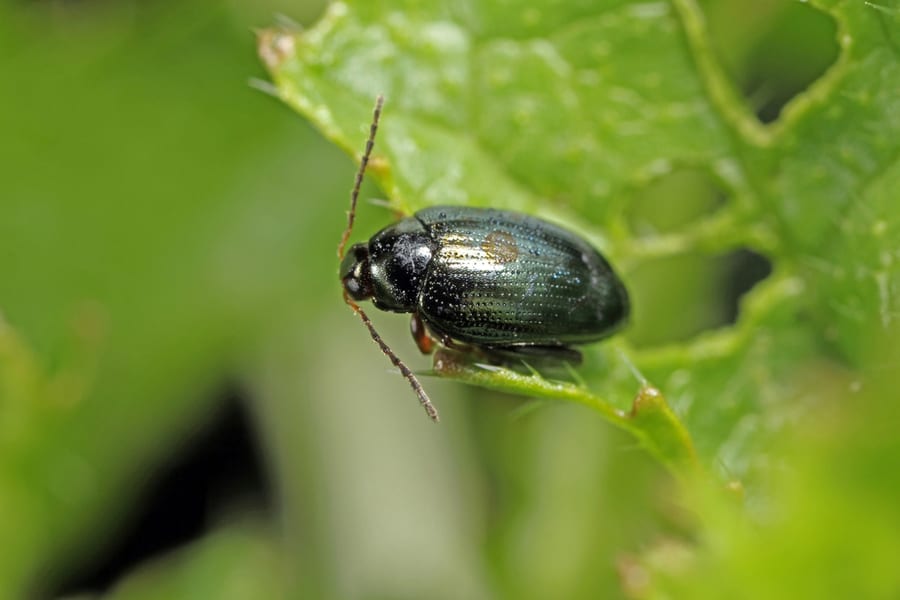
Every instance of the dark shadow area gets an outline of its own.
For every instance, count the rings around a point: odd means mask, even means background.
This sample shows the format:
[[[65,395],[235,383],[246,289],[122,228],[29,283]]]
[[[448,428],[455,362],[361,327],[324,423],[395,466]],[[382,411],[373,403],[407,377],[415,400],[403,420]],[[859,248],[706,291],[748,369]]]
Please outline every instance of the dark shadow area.
[[[724,206],[728,200],[727,193],[712,174],[701,168],[679,167],[634,191],[625,206],[626,217],[631,231],[638,237],[650,237],[657,235],[676,232],[690,226],[698,221],[712,216]]]
[[[123,523],[99,555],[62,581],[51,585],[47,597],[53,598],[67,595],[104,592],[139,564],[190,542],[203,535],[231,506],[251,507],[255,510],[266,510],[271,507],[272,493],[260,452],[256,445],[251,422],[240,393],[232,389],[226,393],[221,412],[206,429],[187,442],[151,479],[134,509],[134,514]]]
[[[703,0],[702,5],[708,18],[710,35],[720,61],[749,106],[763,124],[773,122],[779,117],[785,105],[815,82],[837,60],[838,52],[836,23],[826,14],[807,3],[794,0],[779,0],[761,3],[750,3],[739,0]]]
[[[770,275],[772,271],[772,263],[765,256],[745,248],[729,254],[727,266],[722,278],[722,300],[724,307],[723,317],[726,323],[735,323],[739,315],[741,298],[757,284]]]
[[[632,292],[632,325],[625,333],[633,344],[642,347],[686,341],[706,331],[714,330],[735,323],[738,317],[741,298],[757,284],[771,273],[772,267],[768,258],[745,248],[711,256],[698,253],[688,253],[668,256],[643,263],[631,273],[629,280]]]

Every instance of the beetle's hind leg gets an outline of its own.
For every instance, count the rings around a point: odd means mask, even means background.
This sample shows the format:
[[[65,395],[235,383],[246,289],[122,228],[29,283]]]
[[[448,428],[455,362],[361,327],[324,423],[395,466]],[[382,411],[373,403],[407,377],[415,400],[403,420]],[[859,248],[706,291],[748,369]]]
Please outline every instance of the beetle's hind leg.
[[[559,366],[565,363],[572,365],[579,365],[582,361],[582,355],[580,351],[565,345],[555,345],[511,344],[512,345],[482,347],[483,352],[490,358],[494,358],[504,363],[523,361],[530,364],[536,364],[542,366]]]

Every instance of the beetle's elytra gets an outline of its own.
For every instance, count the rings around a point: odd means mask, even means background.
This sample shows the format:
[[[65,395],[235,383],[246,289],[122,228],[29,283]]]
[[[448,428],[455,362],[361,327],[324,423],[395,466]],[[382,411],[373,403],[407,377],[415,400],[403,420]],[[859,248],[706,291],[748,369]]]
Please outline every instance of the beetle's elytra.
[[[470,348],[494,357],[546,357],[578,362],[581,354],[571,346],[601,340],[618,330],[628,319],[629,301],[627,290],[606,259],[584,239],[557,225],[521,213],[483,208],[440,206],[426,208],[381,230],[366,243],[354,244],[345,257],[343,251],[352,227],[361,180],[373,146],[383,100],[379,96],[366,148],[351,196],[351,210],[338,253],[342,258],[340,273],[345,299],[363,320],[375,341],[411,384],[431,417],[437,421],[437,414],[417,379],[382,340],[357,302],[370,299],[381,310],[412,314],[412,334],[423,353],[432,351],[434,338],[446,346]]]
[[[354,301],[371,299],[377,309],[409,313],[421,320],[432,337],[493,350],[515,351],[525,347],[531,355],[542,349],[552,353],[571,345],[595,341],[606,337],[623,323],[628,313],[628,298],[624,287],[604,257],[581,238],[553,224],[520,213],[482,208],[438,206],[425,209],[376,233],[367,243],[354,245],[341,264],[341,278],[345,289]]]

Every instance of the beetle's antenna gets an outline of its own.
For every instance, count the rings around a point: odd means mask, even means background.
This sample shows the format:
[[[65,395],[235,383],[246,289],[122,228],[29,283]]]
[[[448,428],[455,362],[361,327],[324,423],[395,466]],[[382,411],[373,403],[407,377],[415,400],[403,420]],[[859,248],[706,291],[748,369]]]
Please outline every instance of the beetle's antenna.
[[[351,233],[355,219],[355,215],[358,198],[365,171],[373,148],[379,121],[384,101],[383,95],[378,95],[373,113],[372,121],[370,127],[370,131],[355,179],[354,185],[351,192],[351,200],[350,209],[348,213],[348,222],[338,247],[338,255],[343,260],[345,247]]]
[[[371,321],[364,311],[353,301],[345,290],[343,299],[360,318],[369,331],[372,338],[381,350],[408,381],[429,417],[435,422],[439,421],[438,413],[421,384],[412,372],[387,345],[375,329]],[[338,247],[338,257],[343,259],[346,245],[353,228],[360,189],[367,166],[372,152],[384,101],[384,97],[380,94],[376,100],[369,134],[351,193],[351,201],[347,225]]]
[[[377,332],[366,313],[344,292],[344,300],[361,319],[369,331],[372,338],[376,343],[384,354],[388,357],[392,364],[399,369],[401,374],[407,379],[417,396],[421,404],[430,418],[435,422],[439,422],[439,415],[420,382],[411,371],[390,348]]]

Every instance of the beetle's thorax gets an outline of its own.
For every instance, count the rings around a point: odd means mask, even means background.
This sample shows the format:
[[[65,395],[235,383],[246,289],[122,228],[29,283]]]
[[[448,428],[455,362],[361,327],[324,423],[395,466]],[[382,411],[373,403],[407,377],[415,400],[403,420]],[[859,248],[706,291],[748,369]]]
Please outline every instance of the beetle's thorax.
[[[419,291],[434,251],[434,243],[423,226],[417,219],[411,217],[402,220],[380,231],[371,238],[368,245],[368,276],[372,286],[372,298],[376,307],[382,310],[397,312],[412,312],[416,310]]]

